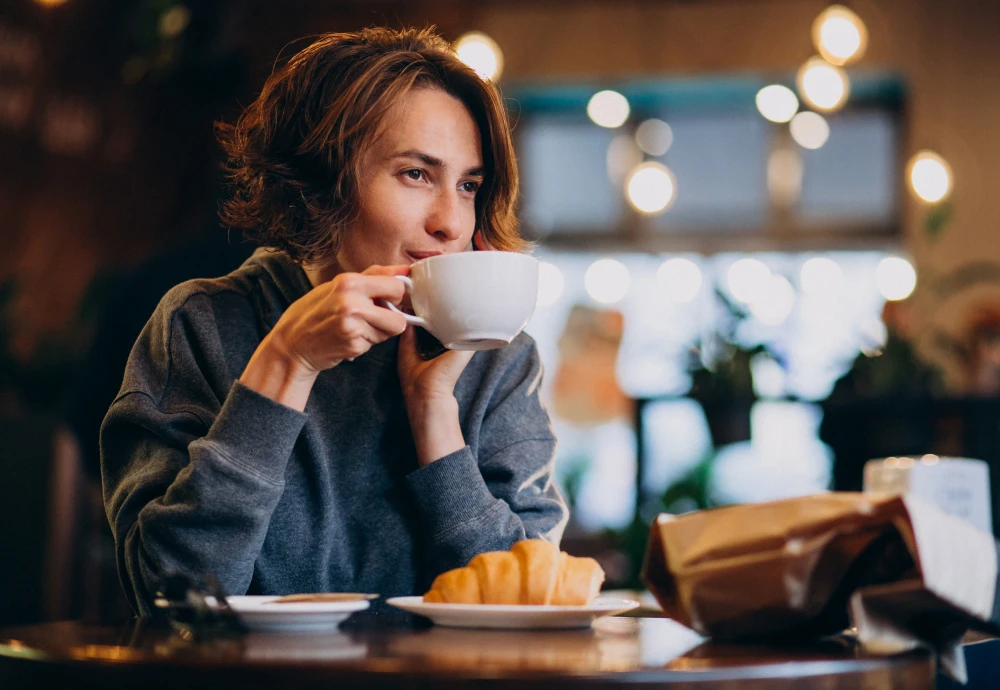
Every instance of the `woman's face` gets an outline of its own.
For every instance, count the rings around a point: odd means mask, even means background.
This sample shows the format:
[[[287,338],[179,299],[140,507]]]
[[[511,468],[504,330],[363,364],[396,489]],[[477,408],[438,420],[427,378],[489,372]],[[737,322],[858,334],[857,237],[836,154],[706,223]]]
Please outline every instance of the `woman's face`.
[[[409,264],[432,255],[462,251],[470,248],[476,221],[475,197],[484,179],[479,130],[472,116],[461,101],[439,89],[413,88],[388,115],[380,136],[363,160],[359,185],[359,213],[347,228],[337,258],[341,270],[360,272],[373,265]]]

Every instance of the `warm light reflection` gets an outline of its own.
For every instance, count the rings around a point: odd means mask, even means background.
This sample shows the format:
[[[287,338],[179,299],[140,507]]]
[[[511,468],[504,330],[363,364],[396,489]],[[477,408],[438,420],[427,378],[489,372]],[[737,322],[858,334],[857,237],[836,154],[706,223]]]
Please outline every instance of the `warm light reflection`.
[[[615,187],[621,186],[630,172],[643,161],[643,153],[636,143],[634,137],[626,133],[621,133],[614,136],[609,143],[606,155],[606,163],[608,178]]]
[[[626,182],[626,196],[632,206],[641,212],[648,214],[656,214],[665,211],[673,201],[675,196],[676,184],[673,174],[666,166],[656,162],[647,162],[636,167],[630,174]]]
[[[801,268],[800,275],[800,282],[803,292],[812,297],[827,298],[836,296],[840,291],[843,285],[843,272],[839,264],[834,260],[823,257],[815,257],[806,261]]]
[[[772,277],[770,269],[758,259],[745,258],[736,261],[730,267],[727,273],[727,286],[731,294],[739,301],[749,304],[757,301],[767,288]]]
[[[772,201],[779,206],[790,206],[795,204],[800,198],[803,174],[803,165],[800,153],[792,148],[780,148],[771,152],[768,159],[767,172],[767,180],[768,188]]]
[[[635,142],[642,151],[652,156],[657,157],[664,155],[669,149],[673,140],[672,130],[668,124],[660,119],[653,118],[643,121],[637,128],[635,134]]]
[[[830,64],[821,58],[816,57],[809,60],[800,68],[797,77],[797,84],[800,94],[809,105],[819,110],[826,111],[833,111],[843,106],[849,96],[849,80],[846,73],[838,67]]]
[[[759,90],[755,98],[756,105],[761,115],[772,122],[781,123],[788,122],[795,114],[799,106],[798,98],[792,90],[784,86],[775,84],[767,86]]]
[[[812,29],[813,42],[824,59],[833,64],[840,65],[859,59],[866,49],[868,36],[865,24],[852,10],[840,5],[833,5],[824,10],[814,21]]]
[[[591,298],[598,302],[605,304],[611,304],[619,301],[627,294],[631,280],[629,271],[625,265],[615,259],[600,259],[591,264],[585,272],[584,281],[586,291]]]
[[[908,177],[911,189],[918,198],[928,203],[936,203],[945,199],[950,193],[952,186],[952,173],[949,165],[940,155],[928,150],[923,150],[914,155],[908,164],[909,172]]]
[[[65,4],[68,0],[33,0],[37,4],[46,7],[56,7]]]
[[[702,272],[696,263],[688,259],[682,258],[673,258],[662,263],[657,272],[657,281],[670,301],[678,304],[690,302],[697,296],[701,289],[703,281]]]
[[[792,138],[803,148],[813,150],[821,148],[829,138],[830,128],[825,118],[815,112],[805,111],[797,114],[791,121],[789,126]]]
[[[481,32],[469,32],[460,37],[455,43],[454,48],[459,59],[479,74],[482,78],[494,81],[501,76],[503,69],[503,55],[497,43],[487,35]]]
[[[898,257],[886,257],[878,265],[876,271],[876,283],[879,291],[886,300],[893,301],[903,300],[910,296],[916,287],[917,277],[915,269],[906,259]]]
[[[538,290],[537,306],[542,307],[549,306],[557,302],[561,296],[564,288],[564,278],[560,269],[551,263],[543,261],[539,263]]]
[[[175,5],[162,14],[159,21],[159,31],[161,36],[165,38],[175,38],[182,34],[190,23],[191,15],[190,10],[186,7],[182,5]]]
[[[587,104],[587,114],[594,123],[607,128],[616,128],[622,125],[628,118],[630,111],[629,103],[623,95],[613,90],[604,90],[593,95]]]
[[[793,285],[782,275],[773,275],[766,283],[758,296],[750,305],[750,312],[762,322],[768,325],[778,325],[784,322],[790,314],[796,301],[796,295]]]

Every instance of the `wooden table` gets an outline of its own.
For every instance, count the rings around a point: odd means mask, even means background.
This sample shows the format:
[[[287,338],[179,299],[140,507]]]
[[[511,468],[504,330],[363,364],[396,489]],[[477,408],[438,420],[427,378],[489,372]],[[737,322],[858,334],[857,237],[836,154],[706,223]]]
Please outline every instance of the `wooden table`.
[[[935,687],[932,659],[920,652],[892,658],[865,657],[846,640],[826,640],[797,647],[703,644],[688,630],[665,618],[614,617],[597,621],[592,629],[563,631],[489,631],[430,627],[424,619],[387,611],[354,615],[336,633],[314,634],[251,633],[240,636],[190,641],[167,629],[139,619],[120,626],[62,622],[0,630],[0,688],[94,688],[131,687],[147,690],[166,688],[173,690],[278,688],[407,687],[459,688],[466,687],[631,687],[776,689],[785,688],[904,688],[911,690]]]

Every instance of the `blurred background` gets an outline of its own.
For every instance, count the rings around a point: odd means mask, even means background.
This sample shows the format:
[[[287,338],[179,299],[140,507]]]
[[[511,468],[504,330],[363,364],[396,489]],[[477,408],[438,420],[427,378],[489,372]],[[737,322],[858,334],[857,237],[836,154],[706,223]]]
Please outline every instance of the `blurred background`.
[[[522,183],[520,220],[542,263],[539,304],[527,330],[537,340],[546,368],[545,395],[559,438],[557,477],[573,509],[563,548],[601,560],[611,586],[635,587],[649,522],[658,513],[861,487],[864,461],[898,454],[986,459],[996,477],[1000,453],[1000,113],[1000,5],[978,0],[857,0],[836,5],[817,0],[638,0],[610,3],[575,0],[340,0],[336,3],[299,0],[6,0],[0,7],[0,538],[0,624],[126,615],[101,499],[97,431],[118,388],[128,351],[162,294],[181,280],[226,274],[254,249],[219,226],[220,158],[212,123],[232,119],[254,98],[279,55],[288,56],[318,33],[376,26],[436,25],[467,62],[500,85],[514,121]]]

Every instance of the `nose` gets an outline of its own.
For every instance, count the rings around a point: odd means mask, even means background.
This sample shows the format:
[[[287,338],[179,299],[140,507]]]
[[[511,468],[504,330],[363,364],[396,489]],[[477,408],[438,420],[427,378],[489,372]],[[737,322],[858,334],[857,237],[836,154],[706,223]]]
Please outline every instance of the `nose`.
[[[444,189],[436,195],[426,221],[426,231],[437,239],[442,241],[453,242],[461,239],[465,234],[470,233],[474,224],[474,217],[465,218],[470,214],[463,207],[463,200],[459,198],[457,191]]]

